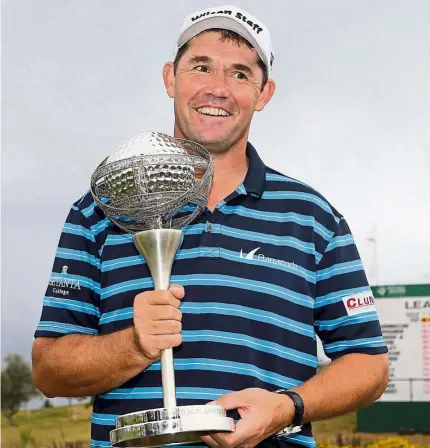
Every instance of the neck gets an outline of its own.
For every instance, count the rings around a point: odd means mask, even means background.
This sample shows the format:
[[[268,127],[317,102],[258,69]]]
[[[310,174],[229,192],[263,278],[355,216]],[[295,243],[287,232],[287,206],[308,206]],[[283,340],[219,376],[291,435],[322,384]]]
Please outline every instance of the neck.
[[[228,182],[232,178],[236,179],[241,177],[241,181],[237,186],[242,182],[245,177],[248,167],[248,163],[246,155],[246,146],[233,148],[224,154],[211,154],[214,164],[214,171],[213,184],[219,184],[224,182]]]
[[[218,153],[207,148],[211,154],[214,164],[214,174],[208,201],[208,209],[213,210],[217,204],[235,190],[242,184],[246,176],[248,168],[248,161],[246,154],[247,135],[223,153]],[[175,137],[185,138],[178,130],[175,125]]]

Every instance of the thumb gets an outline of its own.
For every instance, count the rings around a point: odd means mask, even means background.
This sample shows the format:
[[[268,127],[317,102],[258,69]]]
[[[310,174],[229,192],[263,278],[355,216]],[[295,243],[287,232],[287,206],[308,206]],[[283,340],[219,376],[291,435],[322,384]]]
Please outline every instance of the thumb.
[[[172,284],[171,286],[170,284],[169,290],[177,299],[181,299],[184,297],[185,293],[184,287],[178,284]]]

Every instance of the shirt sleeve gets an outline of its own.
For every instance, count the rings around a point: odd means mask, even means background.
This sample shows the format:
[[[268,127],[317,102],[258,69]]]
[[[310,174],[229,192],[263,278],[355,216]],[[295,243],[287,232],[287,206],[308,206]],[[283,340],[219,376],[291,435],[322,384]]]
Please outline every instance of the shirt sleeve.
[[[95,239],[90,221],[76,204],[71,209],[64,225],[59,242],[51,275],[43,302],[41,319],[35,333],[35,337],[57,337],[67,334],[89,334],[94,335],[98,334],[98,325],[100,314],[99,306],[100,296],[100,261]]]
[[[382,335],[372,291],[368,283],[361,260],[349,228],[344,218],[340,217],[336,223],[336,231],[328,244],[318,267],[316,278],[316,295],[314,311],[314,319],[316,330],[323,344],[324,350],[327,356],[333,359],[348,353],[358,353],[377,354],[386,353],[387,349]]]

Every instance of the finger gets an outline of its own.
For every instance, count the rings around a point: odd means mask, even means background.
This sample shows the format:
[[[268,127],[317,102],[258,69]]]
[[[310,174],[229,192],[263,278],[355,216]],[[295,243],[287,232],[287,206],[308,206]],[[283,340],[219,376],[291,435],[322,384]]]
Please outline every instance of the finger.
[[[170,284],[169,290],[177,299],[181,299],[184,297],[185,293],[184,287],[180,285],[176,284],[172,284],[171,286]]]
[[[256,428],[256,426],[249,422],[241,418],[237,423],[235,427],[235,431],[226,435],[226,440],[229,444],[229,446],[240,447],[252,447],[256,445],[254,439],[254,435]]]
[[[160,291],[149,291],[142,293],[138,294],[135,298],[135,302],[138,304],[144,303],[150,305],[169,305],[173,306],[177,308],[180,306],[180,301],[174,294],[169,291],[164,291],[158,290]]]
[[[152,325],[150,335],[167,335],[180,333],[182,329],[182,325],[180,321],[176,320],[157,320],[159,321],[154,321]]]
[[[230,433],[226,432],[218,432],[208,433],[211,437],[219,446],[224,447],[229,447],[229,448],[238,446],[247,439],[247,435],[243,435],[238,436],[235,431]]]
[[[150,309],[149,316],[150,320],[155,321],[171,320],[175,320],[180,322],[182,319],[182,312],[177,308],[173,306],[169,305],[158,305],[160,306],[155,306]]]
[[[222,448],[222,445],[221,445],[214,439],[209,434],[207,435],[201,436],[201,440],[207,445],[212,448]]]
[[[182,336],[179,332],[178,334],[153,336],[156,349],[158,350],[162,350],[168,348],[176,347],[182,344]]]

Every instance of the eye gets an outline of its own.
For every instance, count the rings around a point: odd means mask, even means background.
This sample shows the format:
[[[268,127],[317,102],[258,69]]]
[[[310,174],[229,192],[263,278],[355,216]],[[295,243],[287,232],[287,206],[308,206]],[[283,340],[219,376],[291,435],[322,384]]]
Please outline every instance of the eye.
[[[241,80],[246,80],[249,78],[242,72],[234,72],[233,75],[234,78]]]
[[[201,72],[207,73],[209,72],[209,68],[208,67],[203,65],[199,65],[199,66],[194,67],[194,70]]]

